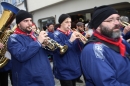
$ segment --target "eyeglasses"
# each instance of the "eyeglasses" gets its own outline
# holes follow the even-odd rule
[[[116,22],[118,21],[119,23],[120,19],[109,19],[102,22],[107,22],[111,23]]]

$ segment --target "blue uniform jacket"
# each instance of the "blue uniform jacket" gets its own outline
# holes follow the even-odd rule
[[[12,58],[12,72],[13,82],[13,86],[54,86],[54,80],[52,72],[49,61],[47,57],[46,50],[42,48],[39,42],[35,41],[31,38],[29,36],[17,34],[13,34],[9,37],[8,41],[7,46],[8,44],[8,49],[11,54]]]
[[[78,40],[77,40],[72,43],[69,42],[70,37],[72,33],[68,36],[64,34],[58,30],[54,32],[54,40],[56,41],[63,46],[63,45],[67,45],[68,47],[68,49],[66,53],[62,55],[60,55],[59,51],[61,50],[57,49],[54,53],[54,59],[53,57],[54,66],[54,74],[57,79],[64,80],[70,80],[78,78],[81,74],[81,68],[79,56],[81,51],[80,52],[79,44],[80,44]]]
[[[122,35],[125,40],[130,39],[130,32],[126,33],[126,35],[122,34]]]
[[[111,49],[109,47],[104,44],[100,43],[88,43],[90,44],[86,45],[81,54],[81,63],[84,77],[85,77],[86,82],[86,86],[130,86],[130,60],[126,57],[122,57],[120,53],[118,53]],[[130,46],[124,39],[123,41],[126,46],[126,50],[130,55]]]
[[[48,36],[53,39],[54,39],[54,35],[53,32],[48,32]]]
[[[130,39],[130,32],[127,32],[125,35],[122,33],[122,36],[125,40]],[[121,30],[123,33],[124,28],[121,28]]]

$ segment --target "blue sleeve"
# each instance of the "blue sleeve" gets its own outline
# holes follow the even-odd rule
[[[29,59],[35,56],[35,53],[36,55],[41,47],[41,45],[37,42],[39,41],[32,41],[27,43],[22,41],[26,41],[27,40],[23,40],[21,36],[21,38],[14,37],[16,36],[11,35],[9,39],[8,40],[7,44],[8,50],[11,54],[12,57],[16,57],[14,58],[21,62],[27,61]]]
[[[66,45],[67,45],[69,49],[73,49],[73,50],[77,49],[77,46],[79,49],[78,40],[73,41],[75,42],[71,42],[69,41],[71,34],[66,38],[64,36],[63,38],[61,34],[56,35],[58,34],[54,34],[54,40],[59,43],[59,44],[63,46]]]
[[[116,77],[116,73],[112,66],[111,65],[105,58],[105,57],[107,54],[103,48],[103,46],[99,45],[96,46],[92,44],[86,46],[85,47],[82,52],[81,55],[81,64],[83,72],[83,74],[88,81],[87,82],[90,80],[92,81],[89,81],[95,85],[90,85],[90,84],[87,86],[129,86],[125,84],[117,81]]]
[[[125,36],[122,32],[122,37],[126,40],[130,38],[130,32],[126,33]]]

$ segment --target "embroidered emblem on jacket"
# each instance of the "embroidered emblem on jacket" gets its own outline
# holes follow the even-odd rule
[[[101,44],[94,44],[94,47],[93,48],[96,58],[98,58],[102,60],[106,59],[105,58],[105,56],[103,54],[103,46],[105,45]]]

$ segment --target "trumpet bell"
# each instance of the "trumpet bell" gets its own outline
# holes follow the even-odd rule
[[[0,19],[0,30],[1,32],[5,30],[5,27],[6,29],[9,25],[9,24],[13,23],[12,22],[15,18],[15,17],[19,10],[18,8],[6,2],[1,2],[2,7],[3,5],[4,10],[2,15]]]
[[[42,47],[50,51],[52,51],[56,50],[58,47],[60,50],[60,54],[63,54],[67,51],[68,47],[69,46],[65,45],[63,46],[58,43],[52,39],[48,40],[48,43],[46,43],[48,44],[42,43],[46,45]]]

